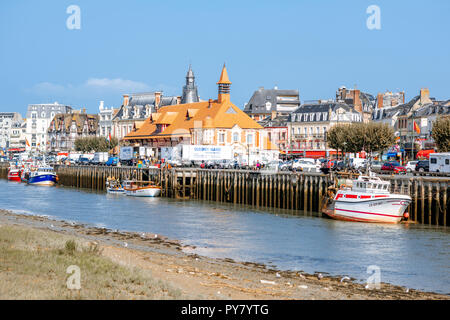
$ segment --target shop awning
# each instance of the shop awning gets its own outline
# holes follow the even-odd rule
[[[434,149],[430,149],[426,150],[422,150],[418,151],[417,156],[417,158],[424,158],[429,159],[429,157],[430,153],[434,153],[435,152]]]
[[[326,152],[324,151],[306,151],[306,157],[309,158],[319,158],[326,157]]]

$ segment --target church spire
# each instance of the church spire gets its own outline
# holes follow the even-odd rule
[[[189,103],[199,102],[198,92],[197,91],[197,87],[195,84],[195,77],[190,63],[188,71],[186,75],[186,83],[184,87],[183,88],[183,92],[181,102],[182,104]]]
[[[230,100],[230,90],[231,82],[229,79],[225,64],[226,63],[224,63],[219,81],[217,82],[218,86],[218,102],[220,103],[226,100]]]

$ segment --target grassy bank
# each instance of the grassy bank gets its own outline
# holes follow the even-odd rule
[[[183,298],[180,291],[173,288],[165,282],[153,279],[150,270],[142,270],[117,264],[101,254],[102,250],[95,242],[91,242],[50,231],[40,230],[22,226],[4,225],[0,227],[0,299],[170,299]],[[70,265],[75,265],[79,267],[81,272],[81,289],[68,290],[66,282],[71,275],[65,272]]]

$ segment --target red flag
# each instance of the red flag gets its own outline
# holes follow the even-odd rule
[[[108,138],[109,141],[111,141],[111,133],[109,133]]]
[[[418,132],[416,133],[419,134],[420,134],[421,131],[420,128],[415,121],[413,121],[414,127],[414,131]]]

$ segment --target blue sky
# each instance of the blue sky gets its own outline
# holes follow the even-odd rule
[[[259,86],[299,90],[301,100],[333,98],[338,86],[355,87],[373,94],[387,90],[406,90],[407,100],[416,95],[421,87],[430,87],[431,95],[439,99],[450,99],[450,19],[450,1],[402,1],[359,0],[335,1],[304,0],[288,1],[196,1],[150,1],[138,0],[116,1],[50,1],[18,1],[6,0],[0,2],[0,90],[1,96],[0,111],[16,111],[24,114],[28,104],[52,102],[56,101],[97,113],[99,101],[104,100],[107,106],[120,106],[123,93],[163,90],[166,95],[180,95],[189,63],[193,66],[201,98],[205,99],[217,97],[216,84],[225,61],[232,84],[231,100],[241,108]],[[367,15],[366,10],[369,5],[378,5],[381,11],[381,30],[369,30],[366,26]],[[68,30],[66,8],[71,5],[78,5],[81,10],[81,30]]]

